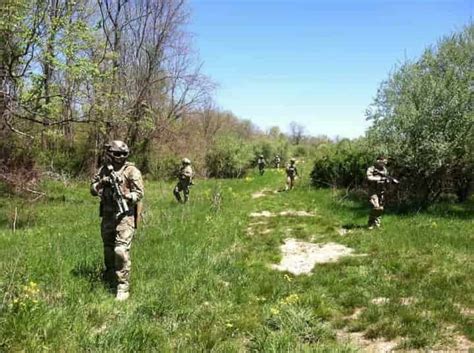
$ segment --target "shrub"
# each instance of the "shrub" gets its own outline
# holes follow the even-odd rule
[[[366,139],[362,138],[354,141],[347,140],[343,140],[335,144],[322,144],[317,147],[314,159],[314,166],[311,175],[311,180],[313,185],[319,187],[334,187],[357,188],[362,187],[365,180],[366,169],[373,164],[377,154],[377,150],[370,149]]]
[[[443,39],[436,47],[427,49],[418,61],[406,63],[396,70],[380,87],[376,99],[366,114],[374,123],[368,134],[371,142],[389,151],[396,163],[396,168],[407,177],[403,186],[404,194],[417,201],[427,203],[435,201],[444,193],[455,193],[460,201],[466,200],[472,187],[474,170],[474,113],[472,107],[472,54],[474,35],[474,25],[470,25],[462,32]]]
[[[257,156],[263,154],[268,166],[273,166],[273,162],[276,155],[280,156],[282,165],[289,157],[289,150],[290,146],[288,140],[284,138],[279,139],[265,139],[257,140],[253,145],[253,150],[254,158],[252,161],[252,166],[256,166]]]
[[[208,176],[219,178],[234,178],[244,176],[254,156],[251,145],[247,143],[243,139],[231,134],[219,136],[216,140],[214,144],[207,153],[205,159],[205,164]]]

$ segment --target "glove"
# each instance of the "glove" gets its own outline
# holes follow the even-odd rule
[[[136,198],[135,194],[131,193],[127,193],[129,194],[124,195],[125,199],[130,201],[134,203],[137,201]]]
[[[111,178],[109,176],[103,176],[99,183],[101,186],[107,185],[110,185],[112,182]]]

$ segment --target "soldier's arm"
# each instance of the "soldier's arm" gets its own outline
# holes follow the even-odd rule
[[[134,203],[136,203],[142,199],[144,195],[144,186],[142,176],[140,171],[135,167],[130,167],[127,177],[129,184],[130,193],[126,195],[126,198],[130,200]]]
[[[383,181],[383,177],[372,167],[371,167],[367,169],[367,180],[373,182],[381,182]]]
[[[93,196],[100,196],[101,188],[102,188],[101,181],[102,176],[101,178],[102,167],[94,176],[91,181],[90,187],[90,191]]]

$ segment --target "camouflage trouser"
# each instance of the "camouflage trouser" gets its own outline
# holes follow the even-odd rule
[[[131,267],[130,250],[135,228],[134,227],[134,216],[126,216],[118,220],[116,220],[114,216],[110,217],[102,217],[101,232],[104,248],[104,261],[106,269],[106,276],[108,276],[110,281],[110,276],[115,274],[117,283],[117,291],[129,291],[129,275]]]
[[[189,188],[190,182],[186,180],[179,180],[173,191],[174,195],[179,202],[181,202],[182,201],[180,193],[182,190],[184,198],[184,202],[187,202],[189,199]]]
[[[293,189],[294,185],[295,177],[293,176],[287,176],[286,181],[286,185],[285,190]]]
[[[379,227],[381,223],[381,216],[383,212],[384,208],[384,194],[382,193],[375,193],[369,196],[369,203],[371,204],[372,208],[369,216],[368,225],[369,227],[374,226]]]
[[[265,170],[264,169],[264,165],[260,165],[258,166],[260,175],[263,175]]]

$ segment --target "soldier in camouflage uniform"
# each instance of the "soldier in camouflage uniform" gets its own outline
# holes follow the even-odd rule
[[[126,300],[129,296],[129,276],[131,267],[130,248],[136,226],[137,216],[137,205],[144,196],[144,187],[141,173],[133,164],[126,161],[129,154],[129,147],[123,141],[113,141],[106,145],[106,162],[92,179],[91,186],[92,195],[100,197],[101,232],[104,248],[104,257],[105,269],[104,278],[112,284],[117,285],[116,300]],[[118,194],[123,196],[122,204],[118,203]],[[120,189],[116,192],[114,188],[114,180]]]
[[[295,164],[296,163],[296,159],[295,158],[291,158],[290,160],[290,164],[287,165],[286,170],[286,174],[287,174],[285,191],[287,191],[293,189],[294,185],[295,178],[299,175],[298,174],[297,168]]]
[[[386,167],[387,159],[383,156],[378,156],[375,164],[367,169],[367,179],[369,183],[369,202],[372,207],[369,217],[368,224],[369,229],[373,229],[375,227],[380,227],[382,214],[384,209],[385,197],[385,192],[386,186],[390,183],[394,183],[398,184],[397,180],[389,176]]]
[[[186,203],[189,199],[189,192],[190,192],[189,188],[193,183],[193,179],[194,173],[191,166],[191,161],[187,158],[183,158],[181,167],[179,171],[178,178],[179,179],[173,191],[174,195],[179,202]],[[183,191],[184,201],[183,201],[179,192]]]
[[[278,169],[280,168],[281,158],[279,155],[276,155],[274,159],[274,163],[276,168]]]
[[[258,159],[257,162],[257,163],[259,170],[259,174],[262,175],[264,174],[264,170],[266,163],[265,159],[264,158],[263,154],[261,154]]]

